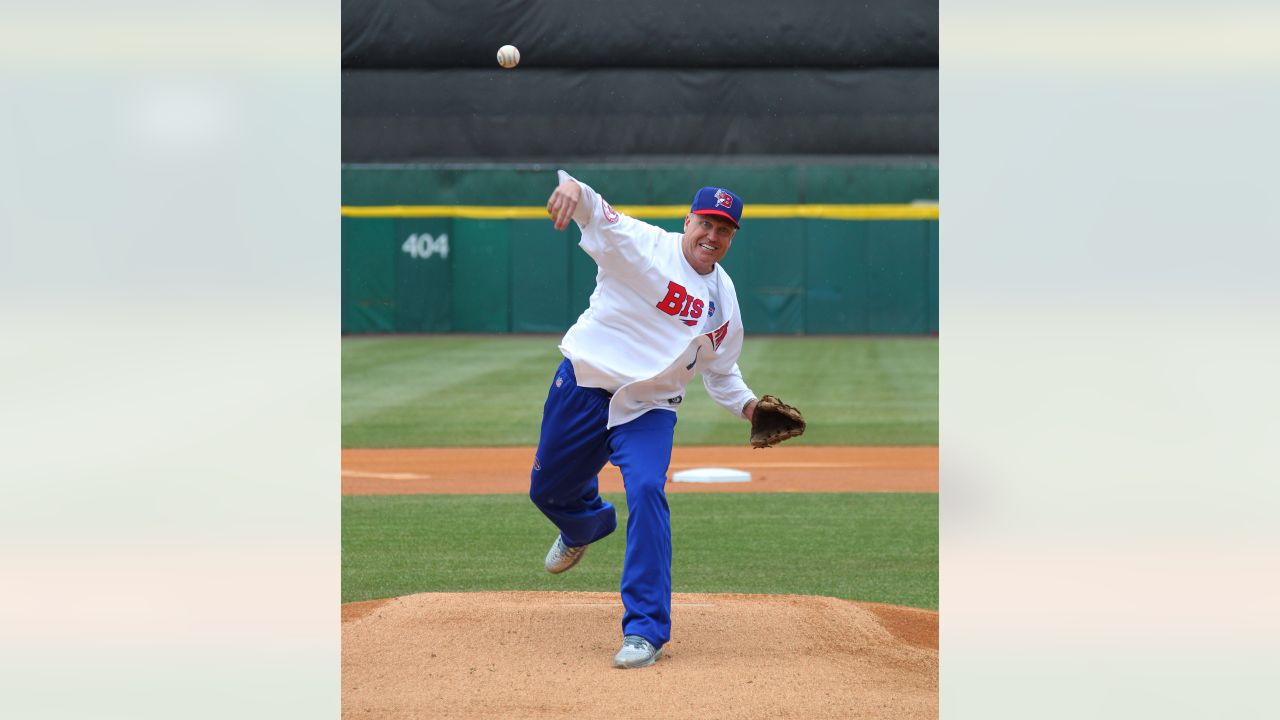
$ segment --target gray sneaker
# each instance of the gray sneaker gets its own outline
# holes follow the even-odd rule
[[[633,635],[626,635],[623,644],[613,661],[614,667],[623,668],[635,668],[646,667],[654,664],[661,654],[662,650],[653,646],[650,642],[641,636]]]
[[[578,563],[589,545],[570,547],[565,544],[562,536],[558,535],[547,554],[544,563],[547,571],[554,574],[558,574],[568,570]]]

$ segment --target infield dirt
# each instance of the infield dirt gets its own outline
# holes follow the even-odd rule
[[[748,447],[675,447],[670,472],[697,467],[731,467],[751,472],[751,482],[712,484],[668,482],[666,492],[938,492],[938,447],[880,447],[786,446],[759,450]],[[526,493],[535,450],[531,447],[501,448],[343,449],[342,454],[342,494],[347,495],[494,493]],[[600,474],[600,493],[624,492],[620,473],[616,467],[608,464]]]
[[[442,718],[465,720],[496,718],[598,718],[631,717],[755,720],[770,718],[889,718],[914,720],[938,717],[938,612],[815,596],[675,593],[673,600],[674,635],[655,666],[636,670],[615,670],[609,663],[621,640],[622,607],[617,593],[486,592],[482,593],[425,593],[342,606],[342,712],[344,718]],[[755,451],[749,448],[675,448],[671,472],[691,467],[734,467],[752,472],[752,482],[717,485],[668,483],[668,492],[938,492],[937,447],[879,448],[797,446]],[[343,450],[342,494],[471,493],[526,493],[533,448]],[[601,492],[622,492],[618,470],[609,465],[601,475]]]

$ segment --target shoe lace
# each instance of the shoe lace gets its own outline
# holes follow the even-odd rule
[[[638,636],[625,636],[623,643],[623,647],[633,647],[639,649],[647,650],[649,643],[646,639]]]
[[[561,540],[561,554],[570,558],[577,558],[584,552],[587,546],[570,547],[566,545]]]

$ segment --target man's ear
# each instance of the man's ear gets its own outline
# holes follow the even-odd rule
[[[692,215],[691,213],[687,213],[684,223],[684,229],[687,231],[689,223],[690,223]]]

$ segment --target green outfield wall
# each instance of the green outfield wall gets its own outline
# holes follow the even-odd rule
[[[565,164],[564,168],[602,193],[617,208],[672,231],[679,230],[693,192],[703,184],[729,187],[745,199],[743,224],[723,265],[735,281],[748,333],[932,334],[938,331],[938,229],[936,161],[894,161],[879,163],[664,164]],[[542,209],[556,181],[554,166],[350,166],[342,169],[342,330],[346,334],[416,332],[563,332],[586,307],[597,269],[577,244],[580,234],[573,223],[566,232],[555,232]]]

